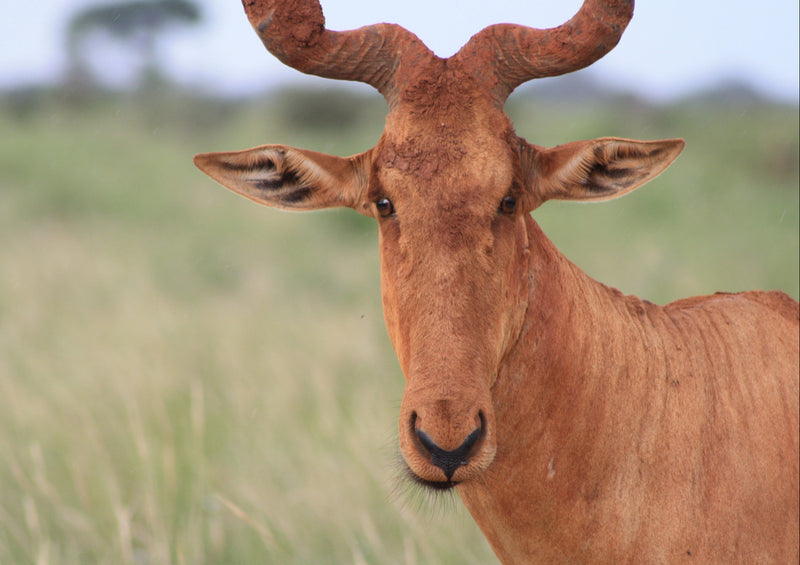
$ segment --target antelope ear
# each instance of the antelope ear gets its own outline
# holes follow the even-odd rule
[[[590,201],[606,200],[624,195],[643,185],[663,172],[680,153],[686,143],[681,139],[675,139],[655,141],[641,141],[613,138],[601,138],[595,140],[574,142],[548,149],[536,147],[533,161],[534,171],[532,187],[540,202],[551,199]]]
[[[263,205],[292,210],[309,210],[343,206],[353,208],[363,213],[369,213],[363,203],[371,157],[371,151],[345,158],[279,145],[267,145],[241,151],[199,154],[194,157],[194,163],[199,169],[230,190]]]

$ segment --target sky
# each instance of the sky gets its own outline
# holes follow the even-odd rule
[[[592,76],[620,89],[631,90],[653,101],[666,101],[725,82],[745,82],[763,94],[785,101],[798,102],[798,31],[800,19],[797,0],[762,0],[753,3],[740,0],[637,0],[633,19],[616,49],[592,66]],[[281,65],[262,46],[245,17],[239,0],[198,0],[205,20],[199,27],[176,30],[164,36],[160,46],[164,69],[176,80],[191,87],[220,94],[241,95],[252,94],[290,82],[324,85],[323,79],[310,79]],[[582,0],[405,0],[390,2],[375,0],[322,0],[328,29],[345,30],[383,21],[401,24],[414,33],[439,56],[453,55],[475,32],[492,23],[509,22],[540,28],[558,26],[577,12]],[[0,89],[56,82],[65,71],[64,33],[71,15],[80,9],[104,0],[38,0],[9,2],[0,21]],[[133,75],[132,62],[125,51],[105,42],[96,44],[96,64],[109,83],[122,85]]]

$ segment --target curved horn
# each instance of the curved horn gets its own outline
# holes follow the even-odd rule
[[[351,31],[341,32],[326,30],[324,17],[319,0],[242,0],[246,14],[267,49],[284,63],[302,72],[328,78],[359,81],[372,85],[392,104],[397,89],[394,80],[401,65],[413,66],[434,55],[416,36],[400,26],[392,24],[378,24]]]
[[[519,25],[501,24],[490,26],[478,33],[454,56],[469,63],[469,67],[494,69],[494,76],[479,76],[480,81],[491,81],[490,87],[500,107],[516,87],[531,79],[563,74],[584,68],[607,54],[619,41],[623,32],[633,15],[634,0],[585,0],[580,10],[567,22],[559,27],[548,29],[535,29]]]

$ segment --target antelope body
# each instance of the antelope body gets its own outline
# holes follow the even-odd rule
[[[798,341],[799,304],[781,292],[752,292],[694,297],[661,307],[621,293],[589,278],[555,249],[529,213],[549,199],[602,200],[626,194],[661,173],[684,148],[681,140],[641,142],[607,137],[544,149],[517,137],[502,105],[516,86],[533,78],[562,74],[591,64],[615,46],[633,12],[633,0],[588,0],[570,22],[547,31],[506,24],[487,27],[450,59],[437,58],[415,36],[399,26],[381,24],[347,32],[326,31],[318,0],[244,0],[246,13],[268,50],[304,73],[370,83],[384,95],[389,106],[385,130],[376,147],[348,159],[274,144],[238,152],[197,155],[195,164],[229,189],[265,205],[300,210],[345,206],[377,219],[379,226],[383,305],[387,328],[407,382],[398,422],[400,448],[412,478],[429,489],[456,489],[502,563],[786,563],[798,561]]]

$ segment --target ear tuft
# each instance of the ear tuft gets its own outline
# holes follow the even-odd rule
[[[684,147],[684,140],[677,139],[646,142],[614,138],[602,138],[595,140],[571,143],[539,151],[536,156],[536,172],[539,176],[538,185],[541,200],[557,199],[591,201],[611,199],[628,193],[656,177],[675,159]]]
[[[195,165],[215,180],[227,188],[258,203],[279,208],[304,210],[340,206],[355,206],[364,189],[358,175],[354,173],[353,163],[363,163],[361,156],[342,158],[280,145],[271,145],[235,152],[199,154],[194,159]]]
[[[204,172],[231,190],[260,203],[281,207],[292,208],[303,207],[303,203],[312,197],[312,187],[324,181],[324,174],[309,161],[301,159],[295,154],[280,148],[266,147],[242,152],[204,154],[196,156],[194,162]]]

